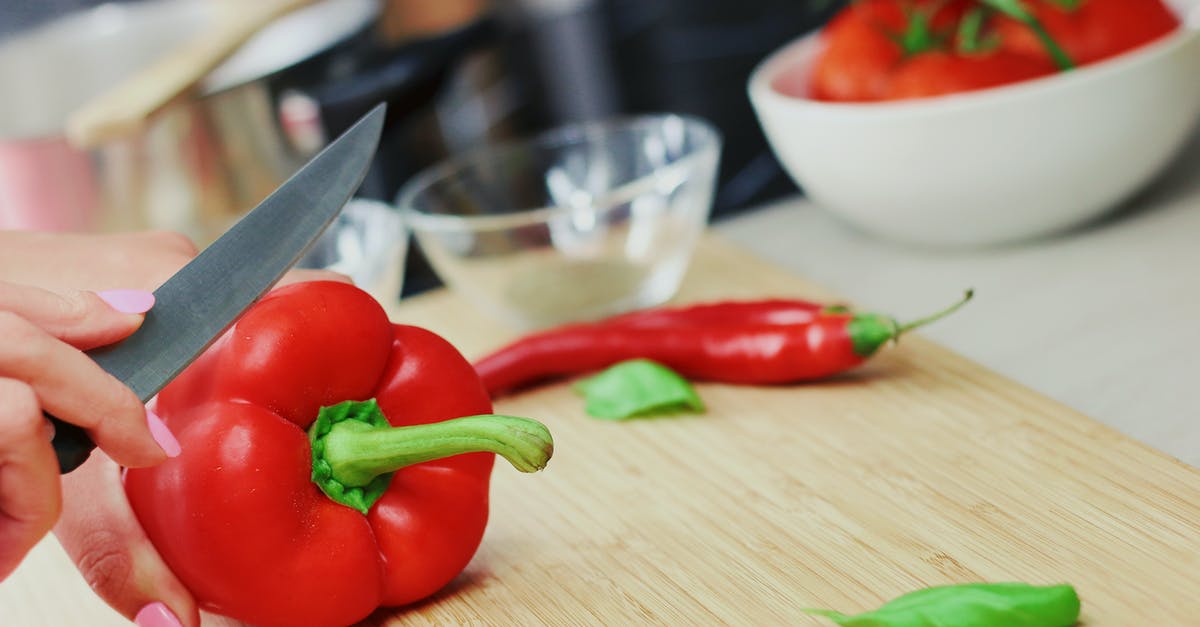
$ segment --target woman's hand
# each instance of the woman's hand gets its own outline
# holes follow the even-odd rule
[[[143,532],[125,498],[118,461],[99,449],[79,468],[62,478],[62,511],[53,531],[90,586],[112,607],[143,626],[199,626],[200,616],[194,599],[165,564]],[[0,280],[17,281],[56,290],[132,288],[152,291],[197,255],[197,248],[184,237],[174,233],[158,232],[105,235],[70,235],[0,232]],[[289,273],[280,284],[306,280],[350,280],[343,276],[323,271],[302,270]],[[50,483],[57,496],[59,474],[55,463]],[[48,436],[42,433],[40,442],[49,450]],[[7,480],[0,474],[0,487]]]
[[[0,280],[56,290],[155,289],[197,255],[197,248],[188,238],[173,232],[145,232],[102,235],[0,231]]]
[[[58,467],[43,410],[65,421],[85,428],[98,447],[126,466],[156,465],[180,450],[167,428],[143,407],[136,395],[89,359],[81,350],[115,342],[135,332],[154,300],[149,292],[69,292],[64,294],[0,281],[0,407],[0,580],[9,575],[26,553],[52,528],[61,508]]]

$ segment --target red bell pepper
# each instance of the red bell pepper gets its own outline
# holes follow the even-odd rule
[[[391,324],[377,302],[356,287],[332,282],[312,282],[277,289],[251,308],[216,344],[159,394],[156,410],[180,440],[183,454],[157,467],[126,471],[125,489],[138,519],[162,556],[205,609],[260,626],[341,626],[360,621],[378,607],[408,604],[434,594],[464,568],[479,546],[488,516],[488,488],[495,452],[504,455],[522,472],[543,468],[552,453],[551,435],[539,422],[490,414],[490,398],[469,363],[445,340],[422,328]]]

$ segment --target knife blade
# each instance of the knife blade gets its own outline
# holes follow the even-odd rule
[[[294,265],[333,220],[360,185],[371,162],[381,135],[386,105],[380,104],[303,166],[284,183],[154,292],[156,303],[137,332],[117,344],[87,352],[98,365],[131,388],[146,403],[181,372]],[[84,429],[48,415],[55,428],[53,444],[62,474],[72,471],[84,462],[95,447]]]

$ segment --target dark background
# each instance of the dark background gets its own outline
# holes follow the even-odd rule
[[[391,202],[410,175],[456,151],[476,143],[538,132],[568,122],[644,112],[675,112],[703,117],[717,126],[725,139],[712,215],[716,221],[798,190],[774,157],[755,118],[745,88],[752,69],[773,50],[823,24],[846,0],[491,0],[455,0],[478,3],[488,34],[473,41],[471,56],[454,55],[430,77],[388,95],[389,123],[378,156],[359,195]],[[0,39],[61,15],[100,3],[94,0],[0,0]],[[501,84],[505,97],[504,111],[487,113],[484,121],[445,116],[446,102],[458,98],[459,104],[485,100],[483,83]],[[421,292],[439,283],[416,249],[409,257],[404,294]],[[325,114],[326,135],[334,137],[377,100],[351,104],[337,116],[332,109]],[[364,65],[396,55],[375,42],[351,42],[351,46],[367,48]],[[318,94],[327,86],[325,103],[339,100],[347,91],[312,78],[311,93]],[[422,0],[394,0],[419,6]]]
[[[502,58],[519,99],[516,132],[531,132],[566,122],[622,113],[669,111],[692,114],[708,119],[720,128],[725,139],[718,193],[713,208],[717,218],[796,190],[770,152],[756,122],[744,89],[751,69],[772,50],[821,24],[841,2],[834,0],[572,0],[548,1],[494,0],[491,12],[500,16],[494,52]],[[0,38],[69,12],[102,3],[95,0],[0,0]],[[403,178],[398,175],[372,195],[384,196],[394,192]],[[414,160],[409,170],[426,164],[421,160]]]
[[[524,84],[531,117],[545,124],[617,113],[669,111],[704,117],[721,129],[725,139],[719,187],[713,210],[717,218],[796,190],[772,155],[756,121],[746,93],[746,80],[756,64],[772,51],[823,23],[842,2],[811,0],[602,0],[583,3],[577,10],[553,15],[524,14],[523,19],[508,20],[506,49],[514,72]]]

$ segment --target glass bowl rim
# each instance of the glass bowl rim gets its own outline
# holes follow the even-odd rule
[[[693,147],[663,167],[657,169],[638,180],[649,178],[659,181],[666,176],[681,183],[699,162],[720,151],[723,140],[721,132],[710,121],[698,116],[679,113],[645,113],[566,123],[529,136],[481,145],[445,159],[420,171],[402,185],[394,205],[404,216],[411,231],[435,231],[439,232],[501,230],[546,223],[557,215],[569,215],[572,209],[568,207],[534,207],[501,214],[487,214],[470,216],[432,213],[415,208],[413,200],[432,186],[479,162],[491,160],[526,147],[553,148],[580,143],[595,135],[610,136],[618,132],[657,127],[669,119],[681,120],[688,133],[697,135],[697,142]],[[625,195],[609,194],[607,202],[595,207],[599,212],[605,212],[622,203]]]

